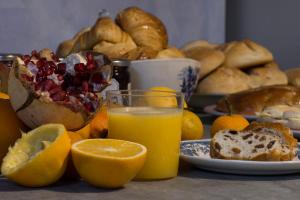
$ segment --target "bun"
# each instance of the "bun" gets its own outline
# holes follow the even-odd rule
[[[159,51],[156,57],[157,58],[159,59],[164,58],[185,58],[185,55],[178,49],[174,47],[169,47],[169,48],[161,50],[162,51]]]
[[[211,72],[217,68],[223,63],[225,58],[224,53],[218,50],[213,49],[204,47],[196,47],[184,52],[187,57],[190,58],[194,59],[200,62],[201,64],[201,68],[199,71],[199,77],[200,79],[204,77]]]
[[[207,42],[209,41],[203,40],[194,40],[196,41],[192,41],[184,45],[181,49],[184,53],[185,52],[189,51],[195,48],[204,48],[213,49],[217,47],[218,45]]]
[[[300,68],[292,68],[294,69],[290,69],[286,70],[286,74],[288,78],[288,83],[294,86],[299,87],[300,87]]]
[[[250,78],[250,82],[249,83],[251,88],[262,87],[260,86],[280,85],[285,85],[289,82],[285,73],[279,69],[278,65],[274,62],[272,62],[263,66],[250,69],[249,74]]]
[[[262,46],[250,40],[246,39],[247,40],[239,41],[235,41],[231,42],[219,47],[219,49],[223,51],[225,54],[225,58],[224,65],[228,67],[239,68],[245,68],[253,66],[265,64],[272,61],[273,60],[273,56],[271,52],[269,50]]]
[[[231,113],[238,114],[251,115],[255,115],[255,113],[260,113],[264,108],[268,106],[283,105],[298,105],[300,102],[300,89],[292,86],[287,86],[278,85],[274,86],[269,86],[253,89],[247,90],[249,91],[244,91],[229,95],[221,99],[217,104],[216,110],[223,112],[229,113],[228,106],[229,106]]]
[[[235,68],[221,67],[215,71],[201,81],[199,83],[197,89],[197,93],[202,94],[224,94],[233,93],[249,89],[248,82],[248,76],[244,73],[238,69]]]
[[[120,25],[120,27],[128,33],[133,39],[137,46],[143,47],[147,47],[151,48],[156,51],[159,51],[163,49],[167,48],[168,43],[168,39],[167,32],[164,25],[158,18],[151,14],[137,7],[129,7],[119,12],[116,18],[116,22]]]

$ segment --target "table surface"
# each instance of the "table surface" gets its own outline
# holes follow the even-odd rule
[[[181,199],[191,200],[212,199],[249,199],[253,200],[258,199],[284,199],[286,200],[299,198],[300,194],[300,174],[273,176],[243,176],[217,173],[201,170],[181,161],[179,173],[178,177],[168,180],[145,182],[138,182],[134,181],[129,183],[123,188],[116,190],[106,190],[93,187],[82,181],[65,182],[61,181],[51,186],[42,188],[33,189],[19,186],[11,182],[4,178],[0,178],[0,200],[21,200],[25,199],[36,200],[48,200],[69,199],[76,200],[83,199],[87,200],[102,199],[110,199],[114,200],[123,199],[134,200],[147,199],[151,200],[164,199],[170,199],[174,200]],[[209,129],[208,125],[205,130]]]

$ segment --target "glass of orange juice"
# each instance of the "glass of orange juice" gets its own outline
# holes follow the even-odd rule
[[[147,147],[147,158],[144,166],[135,179],[138,180],[154,180],[171,178],[177,176],[178,170],[180,145],[183,102],[183,96],[181,93],[177,92],[129,90],[119,91],[107,91],[108,109],[108,137],[110,138],[126,140],[142,144]]]

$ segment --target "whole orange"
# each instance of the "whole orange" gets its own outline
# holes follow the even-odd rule
[[[91,131],[90,129],[91,138],[101,138],[106,137],[108,130],[108,122],[107,107],[105,106],[103,106],[97,113],[93,120],[91,121],[90,126]]]
[[[217,118],[213,123],[211,127],[211,136],[212,138],[215,134],[217,132],[221,130],[229,130],[227,129],[233,130],[240,131],[242,130],[249,125],[249,122],[241,115],[225,115]]]
[[[69,154],[69,156],[66,169],[64,174],[62,178],[68,180],[74,180],[79,179],[79,175],[76,170],[74,165],[73,162],[71,154]],[[73,144],[81,140],[86,139],[79,133],[81,132],[73,132],[69,131],[68,134],[69,137],[71,141],[71,144]]]
[[[17,139],[21,137],[21,132],[20,130],[26,131],[26,127],[25,126],[18,118],[15,112],[11,106],[10,103],[9,96],[3,93],[0,93],[0,165],[1,165],[3,157],[5,156],[8,151],[8,147],[14,144],[14,143]]]

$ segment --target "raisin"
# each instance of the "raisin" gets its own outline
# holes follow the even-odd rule
[[[220,144],[216,142],[215,145],[216,150],[220,152],[221,148]]]
[[[275,140],[271,141],[270,141],[267,146],[268,149],[273,148],[271,147],[275,144]]]
[[[254,137],[255,139],[259,139],[257,138],[260,136],[256,135]]]
[[[238,154],[239,153],[242,151],[238,148],[235,147],[233,148],[232,149],[233,152]]]
[[[233,135],[239,134],[238,133],[238,132],[234,130],[229,130],[229,133]]]
[[[248,134],[242,137],[244,140],[248,139],[249,137],[253,136],[253,133],[249,133],[251,134]]]
[[[264,144],[259,144],[254,147],[256,148],[264,148]]]
[[[259,141],[263,141],[267,139],[265,138],[267,137],[263,136],[259,139]]]
[[[252,153],[256,153],[257,151],[258,150],[254,149],[253,148]]]
[[[251,141],[248,141],[248,144],[252,144],[253,141],[249,140]]]

